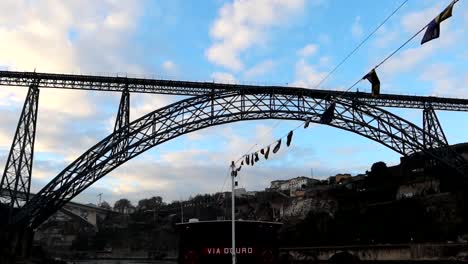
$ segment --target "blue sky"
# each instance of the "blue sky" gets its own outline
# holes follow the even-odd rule
[[[235,83],[290,85],[312,88],[345,56],[403,1],[398,0],[366,1],[311,0],[187,1],[1,1],[0,9],[0,68],[9,70],[50,72],[137,76],[151,78],[167,78]],[[153,149],[128,162],[99,181],[75,199],[80,202],[96,202],[98,193],[103,193],[103,198],[111,203],[122,197],[130,198],[135,204],[141,198],[159,195],[168,201],[187,198],[196,194],[222,190],[230,160],[238,158],[255,144],[262,147],[297,126],[299,122],[270,120],[238,123],[210,128],[177,138]],[[111,132],[120,95],[112,93],[42,89],[33,179],[33,192],[38,190],[80,154]],[[383,93],[395,93],[468,98],[468,38],[465,33],[468,23],[468,3],[460,0],[454,8],[453,17],[442,23],[440,38],[420,47],[420,35],[378,69]],[[296,130],[292,148],[283,149],[270,160],[242,170],[240,185],[250,190],[260,190],[268,186],[269,181],[313,174],[317,179],[341,172],[359,173],[369,169],[373,162],[382,160],[391,165],[399,163],[399,155],[377,143],[348,132],[317,125],[305,130]],[[441,11],[450,2],[432,0],[420,1],[410,0],[357,52],[325,82],[319,89],[346,89]],[[3,168],[26,92],[24,87],[0,87],[0,155]],[[450,143],[466,142],[466,113],[440,112],[439,117]],[[132,120],[182,97],[132,94]],[[418,110],[390,110],[421,126],[422,112]],[[370,91],[370,84],[362,81],[352,90]]]

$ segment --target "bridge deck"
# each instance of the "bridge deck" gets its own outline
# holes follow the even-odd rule
[[[348,92],[325,90],[309,89],[285,86],[266,86],[227,84],[208,82],[180,81],[173,80],[115,77],[46,73],[25,72],[5,71],[0,71],[0,85],[11,86],[29,86],[35,80],[40,80],[39,85],[42,88],[53,88],[83,90],[110,91],[119,92],[127,89],[131,92],[176,95],[195,96],[215,92],[233,89],[243,89],[247,91],[254,89],[270,89],[274,92],[279,90],[283,93],[302,94],[319,98],[323,98],[329,96],[339,96],[349,98],[357,98],[366,103],[374,106],[423,109],[430,105],[436,110],[459,111],[468,111],[468,99],[448,98],[425,96],[417,96],[390,94],[383,94],[378,97],[372,97],[370,93],[356,92]]]

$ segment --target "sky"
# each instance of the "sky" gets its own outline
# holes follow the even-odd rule
[[[331,70],[396,8],[403,0],[384,0],[380,1],[296,0],[116,1],[112,0],[94,1],[51,1],[0,0],[0,69],[8,70],[138,77],[248,84],[280,85],[335,90],[343,90],[350,86],[437,15],[450,2],[443,0],[409,1],[322,85],[316,86]],[[154,148],[127,162],[107,175],[76,197],[74,201],[85,203],[98,203],[98,193],[111,204],[121,198],[129,198],[134,205],[141,199],[161,195],[165,201],[183,200],[201,193],[213,193],[228,189],[227,180],[229,161],[239,159],[243,154],[269,144],[300,124],[296,121],[263,121],[245,121],[213,127],[181,136]],[[31,192],[37,192],[82,153],[112,132],[120,93],[60,90],[42,88],[40,98]],[[291,148],[282,147],[279,153],[253,167],[244,167],[239,176],[239,185],[249,190],[264,190],[272,180],[306,176],[322,179],[338,173],[364,173],[374,162],[383,161],[390,165],[399,164],[400,155],[378,143],[349,132],[321,125],[313,125],[308,130],[296,129]],[[468,98],[468,26],[468,2],[461,0],[455,5],[452,17],[442,23],[440,38],[419,46],[422,33],[378,69],[382,93]],[[0,86],[0,168],[2,172],[27,90],[23,87]],[[467,113],[438,111],[438,116],[450,144],[468,141]],[[131,93],[131,120],[179,100],[180,96],[149,95]],[[422,110],[388,109],[404,118],[422,127]],[[370,92],[369,82],[361,82],[354,89]]]

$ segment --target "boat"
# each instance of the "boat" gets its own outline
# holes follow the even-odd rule
[[[184,223],[175,224],[179,233],[179,249],[178,264],[230,264],[232,260],[231,231],[232,220],[202,221],[195,220]],[[235,220],[236,236],[236,263],[241,264],[278,263],[279,248],[277,233],[282,224],[277,222]]]

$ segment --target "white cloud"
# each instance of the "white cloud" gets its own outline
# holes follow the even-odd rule
[[[35,159],[42,159],[41,154],[54,154],[62,160],[70,161],[74,159],[88,148],[95,144],[101,138],[105,136],[106,132],[100,125],[101,117],[99,114],[95,114],[93,120],[79,119],[75,118],[63,113],[56,113],[49,110],[39,110],[36,132],[35,151]],[[6,110],[2,110],[2,117],[0,120],[0,150],[7,152],[11,145],[15,131],[16,125],[19,119],[20,113],[16,111]]]
[[[272,70],[275,65],[275,63],[271,60],[270,59],[261,62],[255,65],[251,68],[245,71],[244,75],[249,78],[250,78],[263,75],[264,74],[271,70]]]
[[[323,67],[327,67],[330,66],[331,62],[331,58],[328,56],[323,56],[319,58],[319,66]]]
[[[90,92],[78,91],[74,91],[51,89],[42,89],[40,93],[40,97],[39,104],[40,111],[44,110],[48,110],[52,113],[58,114],[59,113],[64,113],[70,116],[81,117],[90,117],[94,115],[98,111],[94,103],[88,97]]]
[[[228,163],[221,163],[217,162],[209,165],[192,165],[187,158],[183,158],[176,161],[181,165],[176,168],[173,164],[167,163],[154,162],[152,163],[139,161],[135,162],[133,166],[128,166],[126,170],[122,168],[115,171],[105,179],[106,187],[98,181],[95,186],[101,189],[108,200],[117,199],[117,197],[125,197],[131,199],[134,204],[141,199],[157,195],[162,196],[165,201],[169,201],[182,199],[186,199],[197,194],[214,193],[228,190],[228,185],[223,185],[225,179],[228,174]],[[240,186],[244,186],[249,190],[262,190],[269,186],[270,181],[280,178],[291,178],[302,174],[302,170],[292,167],[284,168],[280,171],[275,167],[257,166],[259,167],[244,167],[239,180]],[[209,160],[214,155],[200,155],[201,159]],[[93,187],[88,190],[92,191]]]
[[[108,72],[122,72],[126,70],[141,73],[144,68],[131,61],[132,50],[128,40],[136,28],[136,23],[140,14],[140,3],[129,1],[121,1],[117,2],[109,0],[96,2],[68,1],[0,1],[0,65],[11,70],[30,71],[36,68],[38,72],[77,72],[98,74],[104,70]],[[38,162],[52,155],[57,159],[67,161],[74,159],[85,150],[93,145],[108,132],[105,125],[107,114],[104,103],[109,94],[41,88],[35,149],[36,154],[35,158]],[[0,149],[9,149],[27,90],[23,87],[2,87],[0,102],[2,117],[0,121]],[[38,168],[38,177],[43,178],[47,176],[44,169]],[[56,171],[50,173],[49,177],[55,176]]]
[[[91,2],[61,2],[1,1],[0,6],[0,65],[21,70],[31,70],[36,67],[40,71],[75,72],[117,72],[129,71],[142,72],[143,68],[125,56],[127,50],[132,50],[128,42],[129,35],[134,31],[138,17],[138,8],[134,1],[122,2],[107,1]],[[106,197],[126,196],[133,200],[158,195],[164,196],[166,200],[178,199],[180,194],[186,198],[189,194],[219,191],[226,174],[226,163],[248,150],[253,141],[266,144],[273,141],[273,132],[268,126],[257,126],[252,136],[235,136],[239,131],[227,128],[221,130],[226,143],[217,151],[208,151],[202,148],[189,147],[179,152],[160,153],[160,160],[153,155],[142,161],[135,159],[126,164],[92,186],[86,193],[97,189],[106,191]],[[113,125],[120,95],[116,93],[110,94],[41,89],[38,129],[34,173],[38,176],[34,186],[44,183],[64,168],[66,164],[108,134]],[[237,11],[232,19],[247,27],[245,35],[234,30],[234,58],[239,60],[242,51],[261,42],[270,25],[279,25],[293,12],[301,9],[302,1],[282,1],[252,4],[239,1],[231,5],[236,10],[241,6],[246,6],[249,18],[244,18],[245,12]],[[14,130],[27,88],[4,88],[0,94],[0,106],[6,106],[8,112],[2,109],[0,123],[0,155],[8,151]],[[268,185],[270,180],[300,175],[300,169],[293,167],[273,167],[246,169],[241,177],[250,189],[262,189]],[[163,106],[176,97],[169,98],[159,95],[132,95],[131,114],[133,119]],[[225,72],[214,72],[213,78],[236,82],[233,74]],[[40,164],[45,160],[57,160],[59,164]],[[252,67],[252,73],[262,73],[261,67]],[[215,38],[218,43],[223,44],[228,37]],[[285,157],[284,146],[276,158]],[[262,69],[273,63],[266,61]],[[242,37],[247,37],[248,41],[243,44]],[[97,201],[94,193],[90,201]],[[105,102],[112,97],[112,104]],[[250,33],[260,33],[253,37]]]
[[[318,41],[322,44],[326,45],[331,43],[331,37],[329,35],[321,33],[318,37]]]
[[[430,82],[433,86],[432,93],[433,96],[442,96],[464,98],[468,97],[468,87],[465,86],[468,80],[468,73],[466,72],[463,74],[455,74],[450,66],[445,64],[438,63],[436,64],[432,64],[426,67],[422,73],[420,77],[421,80]]]
[[[380,68],[380,72],[384,75],[393,75],[404,72],[407,72],[411,70],[422,61],[431,55],[435,51],[432,45],[428,44],[421,47],[410,48],[402,51],[400,54],[395,56],[396,57],[391,58],[384,64]]]
[[[413,48],[409,48],[405,49],[390,59],[380,67],[380,72],[384,75],[394,75],[398,73],[407,72],[412,70],[426,60],[429,59],[432,54],[439,51],[442,51],[456,42],[460,37],[462,32],[454,29],[450,29],[450,23],[442,23],[441,26],[441,32],[443,32],[444,36],[442,36],[438,39],[433,40],[421,46],[417,46]]]
[[[465,22],[468,22],[468,8],[465,8],[462,14],[462,16]]]
[[[167,73],[173,74],[177,71],[177,67],[175,63],[169,60],[167,60],[163,62],[162,66],[163,70]]]
[[[43,1],[39,2],[19,1],[8,3],[2,1],[0,9],[0,36],[0,64],[5,65],[10,69],[23,71],[37,69],[38,72],[93,72],[104,69],[110,71],[119,72],[123,69],[135,70],[141,73],[141,68],[126,61],[120,50],[126,47],[126,39],[135,27],[135,19],[139,11],[139,6],[131,1],[116,3],[111,1],[89,2],[85,4],[80,2],[53,2]],[[79,93],[68,90],[42,90],[40,97],[40,109],[48,109],[61,112],[80,117],[91,115],[95,109],[88,93]],[[25,99],[17,100],[16,91],[8,95],[2,94],[0,105],[21,102]],[[70,38],[72,32],[74,37]]]
[[[329,1],[327,0],[309,0],[310,3],[314,6],[327,6],[329,3]]]
[[[15,87],[2,87],[2,90],[0,94],[0,106],[12,106],[19,105],[24,102],[25,97],[26,99],[27,89]]]
[[[394,44],[395,40],[397,40],[398,39],[400,35],[400,31],[398,30],[390,30],[384,26],[383,26],[376,32],[377,34],[374,44],[379,48],[383,48]]]
[[[440,13],[442,6],[441,2],[440,4],[439,2],[436,6],[430,7],[419,11],[411,12],[407,14],[402,18],[401,23],[403,27],[404,30],[409,33],[415,33],[430,22],[432,19]]]
[[[317,70],[315,66],[307,63],[304,59],[300,59],[296,64],[295,69],[296,80],[295,81],[292,85],[293,86],[313,88],[314,87],[326,76],[326,72],[321,72]]]
[[[36,67],[38,71],[71,72],[84,70],[93,71],[98,69],[104,64],[109,71],[118,71],[128,64],[116,50],[125,47],[128,34],[135,28],[135,23],[139,10],[139,5],[131,1],[127,1],[116,3],[112,1],[89,2],[85,3],[77,2],[43,2],[15,1],[14,4],[1,3],[8,6],[0,8],[0,17],[4,17],[0,24],[0,63],[16,69],[32,70]],[[70,40],[70,32],[74,32],[75,37]]]
[[[211,77],[215,82],[228,83],[235,83],[237,82],[235,77],[232,74],[224,72],[216,72],[212,73]]]
[[[298,55],[299,55],[303,57],[307,57],[316,54],[316,53],[318,50],[318,46],[314,44],[309,44],[307,45],[298,51]]]
[[[358,15],[355,19],[353,24],[351,28],[351,33],[354,38],[361,38],[363,34],[363,29],[360,21],[361,19],[360,15],[359,17]]]
[[[209,61],[215,64],[237,71],[243,69],[244,65],[240,57],[242,52],[255,45],[265,41],[267,31],[272,26],[281,24],[291,16],[302,10],[305,0],[280,0],[270,1],[258,0],[248,1],[236,0],[232,3],[226,3],[219,11],[218,17],[211,27],[210,34],[215,42],[207,49],[205,54]]]
[[[450,19],[445,21],[441,25],[441,34],[440,38],[431,41],[421,46],[419,44],[424,32],[418,35],[410,44],[417,44],[411,48],[405,47],[383,64],[379,69],[379,74],[382,80],[388,80],[398,74],[411,72],[426,65],[435,63],[432,60],[437,54],[447,52],[448,48],[459,42],[463,35],[463,29],[458,27]],[[397,39],[402,43],[406,38],[418,31],[437,15],[443,8],[442,3],[438,3],[434,6],[430,7],[405,14],[400,21],[400,26],[392,30],[387,27],[382,27],[377,33],[378,37],[374,43],[377,47],[381,48],[385,47],[392,42]],[[379,56],[369,67],[373,67],[378,62],[384,58]],[[405,32],[410,33],[403,40],[401,38]],[[398,29],[404,28],[404,31]]]
[[[218,153],[208,160],[204,157],[212,155],[213,151],[209,151],[204,149],[186,149],[179,151],[173,151],[162,153],[161,154],[160,162],[168,164],[172,164],[172,166],[177,167],[183,167],[189,164],[185,162],[179,162],[182,160],[190,160],[189,163],[193,165],[208,166],[212,165],[214,163],[222,163],[224,159],[219,159],[220,155]]]
[[[151,112],[167,105],[171,103],[175,102],[180,98],[173,96],[169,95],[147,94],[131,94],[131,102],[130,107],[131,105],[130,117],[132,121],[141,117]],[[113,126],[115,117],[114,116],[111,121]],[[116,112],[118,106],[116,104]]]
[[[450,69],[447,65],[438,63],[437,64],[433,64],[426,67],[424,71],[421,75],[421,79],[424,80],[432,80],[443,79],[447,76],[450,71]]]
[[[175,151],[160,151],[159,158],[140,156],[123,165],[112,172],[102,180],[98,181],[94,186],[104,192],[106,197],[126,197],[135,201],[155,195],[162,195],[166,201],[175,200],[182,198],[186,199],[191,195],[199,193],[214,193],[222,190],[223,183],[228,171],[228,166],[231,160],[238,160],[246,151],[255,150],[275,141],[273,120],[266,124],[259,124],[254,126],[251,133],[244,135],[240,134],[238,130],[239,126],[219,126],[200,130],[198,140],[215,140],[222,146],[217,150],[207,149],[203,142],[191,146],[187,145],[183,150]],[[309,166],[313,164],[317,171],[323,171],[322,166],[311,149],[303,149],[298,146],[287,148],[284,144],[279,152],[272,156],[270,162],[265,163],[260,155],[262,165],[251,167],[244,166],[241,173],[240,184],[250,190],[261,190],[269,186],[270,181],[276,179],[289,178],[301,175],[303,169],[292,165],[286,166],[276,166],[274,161],[286,160],[292,152],[300,153],[303,162]],[[258,143],[253,148],[253,142]]]
[[[17,123],[19,118],[19,114],[17,114],[17,112],[9,110],[2,110],[2,117],[0,120],[0,149],[5,150],[6,153],[9,149],[11,144],[13,140],[13,137],[16,126],[11,124],[15,124]]]

